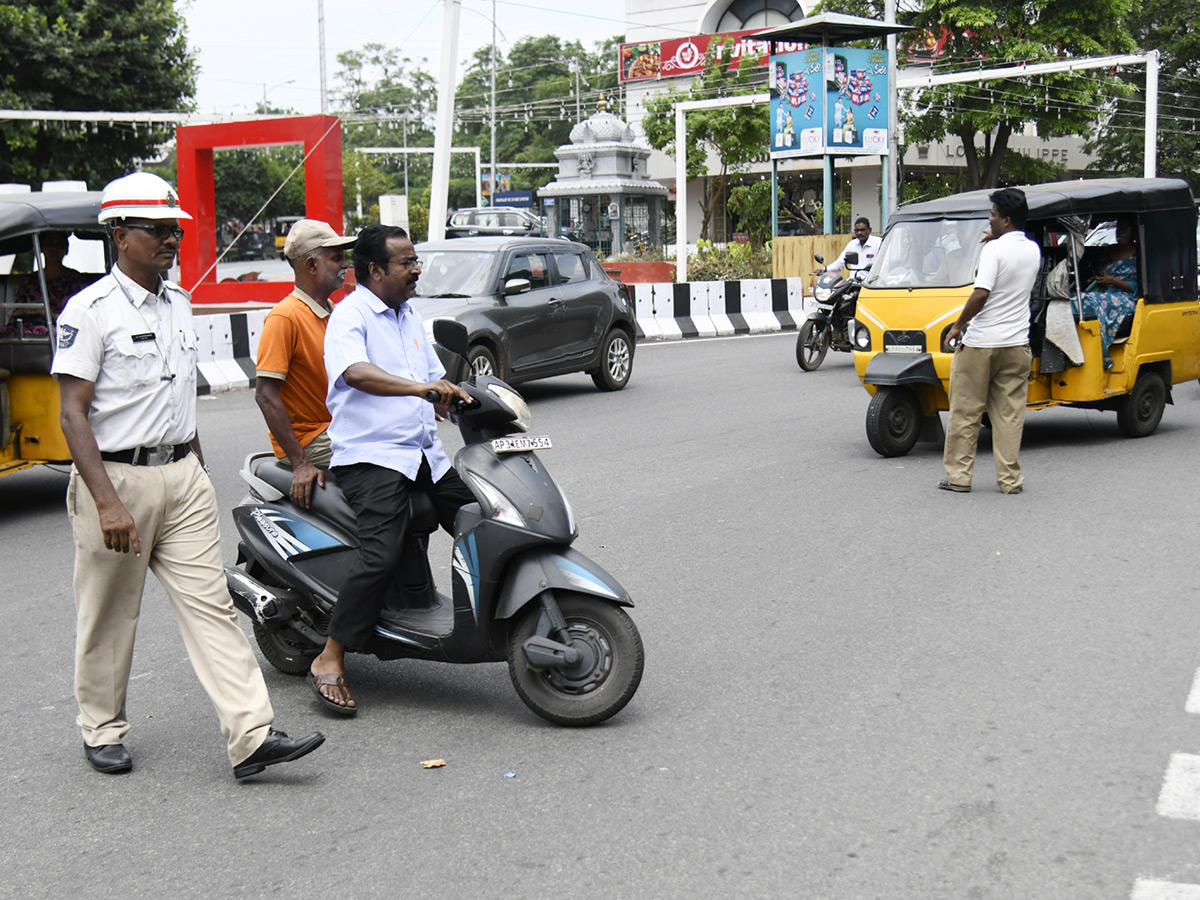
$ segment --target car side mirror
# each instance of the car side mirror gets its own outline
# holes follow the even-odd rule
[[[504,289],[504,294],[508,296],[527,292],[531,290],[531,283],[528,279],[522,278],[510,278],[505,282]]]

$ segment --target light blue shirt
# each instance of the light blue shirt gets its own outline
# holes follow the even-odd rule
[[[349,386],[342,376],[351,365],[361,362],[370,363],[394,375],[425,384],[443,378],[446,373],[427,337],[420,315],[406,302],[397,313],[368,288],[361,285],[336,306],[329,317],[325,339],[325,361],[328,377],[327,405],[332,419],[328,430],[332,448],[331,466],[368,463],[394,470],[415,481],[423,457],[428,460],[434,482],[450,469],[450,462],[437,435],[434,406],[422,397],[377,396]]]

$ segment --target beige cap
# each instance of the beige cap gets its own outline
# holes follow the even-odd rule
[[[289,259],[297,259],[318,248],[325,247],[351,248],[358,238],[351,236],[339,236],[329,224],[318,220],[302,219],[293,224],[288,232],[284,248],[284,254]]]

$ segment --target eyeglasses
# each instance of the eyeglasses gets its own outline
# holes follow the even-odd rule
[[[396,263],[411,271],[420,268],[423,263],[419,258],[413,257],[412,258],[392,259],[387,260],[388,268],[392,263]]]
[[[178,241],[182,239],[185,233],[184,229],[178,226],[173,226],[162,224],[153,225],[132,223],[125,223],[120,227],[139,229],[153,234],[158,240],[163,241],[173,238]]]

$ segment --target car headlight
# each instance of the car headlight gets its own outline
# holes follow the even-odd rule
[[[487,384],[487,390],[512,410],[516,416],[514,424],[519,431],[528,432],[532,425],[532,414],[526,403],[518,393],[496,383]]]
[[[484,513],[493,519],[520,528],[527,528],[527,524],[524,518],[510,500],[493,485],[470,472],[463,472],[462,475],[484,500],[483,509]]]
[[[866,326],[856,320],[852,320],[852,332],[854,336],[854,344],[857,350],[869,350],[871,345],[870,331]]]

